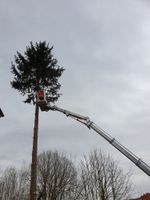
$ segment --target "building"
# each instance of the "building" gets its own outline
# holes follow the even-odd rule
[[[130,199],[133,200],[150,200],[150,193],[147,193],[145,194],[140,197],[135,199]]]
[[[147,193],[143,195],[138,199],[141,200],[150,200],[150,193]]]

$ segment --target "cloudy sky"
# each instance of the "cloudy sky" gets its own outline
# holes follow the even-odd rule
[[[38,0],[23,1],[15,0],[10,1],[6,0],[1,0],[0,3],[0,71],[0,89],[1,93],[0,106],[5,114],[5,118],[0,119],[0,166],[14,165],[20,167],[23,161],[30,162],[31,158],[32,137],[33,129],[34,107],[23,103],[23,97],[10,87],[10,81],[14,78],[10,72],[11,63],[17,51],[24,52],[26,47],[30,42],[47,41],[50,45],[54,45],[54,55],[59,60],[59,65],[65,67],[65,71],[60,79],[62,96],[57,103],[58,106],[88,116],[98,125],[114,137],[122,144],[150,165],[150,95],[150,0],[74,0],[46,0],[42,1]],[[114,159],[118,160],[121,167],[126,171],[131,170],[133,175],[133,181],[136,187],[137,194],[149,192],[150,178],[139,169],[107,142],[93,131],[89,131],[86,127],[56,112],[40,113],[39,148],[39,152],[50,149],[56,149],[65,151],[75,156],[79,159],[85,154],[94,148],[102,149],[105,152],[111,153]]]

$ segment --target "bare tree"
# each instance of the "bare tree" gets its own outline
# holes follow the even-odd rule
[[[38,182],[39,198],[37,199],[50,200],[69,200],[74,199],[77,182],[77,173],[75,168],[73,162],[66,157],[63,153],[59,153],[56,151],[54,152],[50,151],[46,151],[48,152],[43,152],[38,158]]]
[[[1,174],[0,181],[0,200],[20,200],[20,199],[24,200],[28,200],[29,198],[29,175],[28,171],[18,170],[14,167],[8,167],[8,169],[7,167],[2,175]]]
[[[106,155],[104,154],[100,151],[95,150],[91,152],[89,156],[85,156],[83,161],[81,161],[81,179],[82,191],[82,195],[81,199],[84,200],[84,199],[89,200],[117,200],[130,198],[129,197],[132,190],[130,178],[129,174],[124,174],[122,169],[119,167],[117,162],[112,159],[110,155]]]
[[[38,157],[38,174],[37,184],[38,188],[37,192],[37,200],[112,200],[129,199],[132,188],[130,177],[128,173],[124,174],[122,169],[119,167],[118,162],[114,161],[111,156],[103,153],[101,151],[93,150],[89,155],[84,157],[77,169],[71,158],[67,158],[67,157],[64,153],[60,153],[56,151],[49,151],[41,153]],[[29,193],[30,189],[30,170],[22,169],[24,170],[18,170],[14,167],[8,167],[0,176],[0,200],[28,200],[30,197]]]

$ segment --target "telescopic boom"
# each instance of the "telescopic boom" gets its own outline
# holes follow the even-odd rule
[[[58,111],[64,114],[68,117],[70,117],[86,125],[89,129],[93,129],[96,132],[106,140],[112,145],[125,156],[130,160],[138,167],[143,171],[149,176],[150,176],[150,166],[149,166],[143,161],[138,157],[132,153],[132,152],[122,145],[113,137],[100,128],[94,123],[91,121],[89,117],[83,116],[79,114],[71,112],[72,111],[65,110],[60,108],[56,106],[54,106],[46,105],[45,107],[40,110],[44,111],[48,111],[50,110],[54,111]]]

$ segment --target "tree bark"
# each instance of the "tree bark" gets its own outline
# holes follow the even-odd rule
[[[35,108],[35,113],[34,128],[33,139],[32,156],[31,171],[31,175],[30,192],[30,200],[36,200],[37,196],[37,187],[36,189],[37,185],[37,159],[38,143],[38,130],[39,114],[39,107],[36,103]]]

